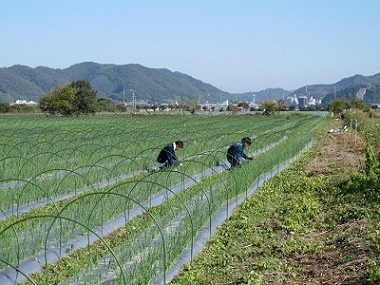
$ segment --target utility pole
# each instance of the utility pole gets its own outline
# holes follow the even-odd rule
[[[131,88],[132,94],[132,108],[135,109],[136,109],[136,98],[135,91],[132,89]]]

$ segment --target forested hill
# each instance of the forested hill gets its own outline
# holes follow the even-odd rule
[[[372,76],[365,76],[357,74],[353,76],[343,79],[333,84],[318,84],[305,86],[293,91],[291,95],[313,97],[317,99],[322,99],[322,103],[326,105],[332,100],[338,98],[343,98],[350,100],[354,98],[358,98],[362,99],[370,105],[374,103],[380,103],[380,72]]]
[[[144,100],[152,102],[165,102],[172,103],[178,100],[188,100],[192,98],[196,100],[223,100],[228,99],[229,92],[224,92],[209,84],[203,82],[183,73],[177,72],[173,72],[167,69],[155,69],[149,68],[136,64],[120,65],[106,64],[100,64],[89,62],[76,64],[66,69],[54,69],[46,67],[38,67],[34,68],[18,65],[6,68],[0,68],[0,93],[1,101],[10,102],[20,99],[21,100],[36,101],[38,97],[63,84],[67,84],[80,79],[84,79],[89,81],[94,89],[98,91],[99,97],[104,97],[119,101],[130,101],[133,91],[136,96],[136,100]]]
[[[338,98],[345,98],[350,101],[352,98],[359,97],[369,104],[380,103],[380,72],[372,76],[355,75],[341,80],[332,84],[316,84],[303,86],[293,91],[287,91],[281,88],[271,89],[267,89],[257,92],[250,92],[239,94],[239,99],[248,101],[255,97],[257,101],[280,99],[284,99],[290,96],[300,97],[301,96],[312,97],[316,99],[321,99],[323,105],[327,105],[332,100]]]
[[[322,102],[324,104],[328,104],[331,100],[339,98],[349,98],[347,99],[356,98],[361,99],[370,104],[380,104],[380,73],[377,74],[372,76],[368,76],[356,75],[342,80],[337,83],[333,91],[324,96]]]
[[[312,96],[317,99],[324,99],[323,103],[327,104],[330,100],[340,97],[348,98],[364,92],[363,100],[370,104],[380,102],[380,73],[372,76],[357,75],[343,79],[336,83],[330,84],[318,84],[303,86],[293,91],[288,91],[281,88],[269,88],[259,91],[232,94],[221,90],[209,84],[177,71],[173,72],[164,68],[158,69],[148,68],[138,64],[117,65],[111,64],[101,64],[90,62],[76,64],[64,69],[55,69],[47,67],[40,67],[32,68],[27,66],[17,65],[0,69],[0,102],[14,102],[18,100],[37,101],[39,97],[63,84],[67,84],[80,79],[88,80],[93,88],[98,91],[98,97],[103,97],[118,101],[131,102],[133,93],[137,101],[144,101],[148,103],[172,103],[182,100],[186,101],[190,100],[220,102],[227,99],[233,102],[243,101],[250,102],[254,100],[258,103],[263,101],[284,99],[289,96]]]

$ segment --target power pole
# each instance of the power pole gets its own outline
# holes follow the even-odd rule
[[[132,108],[135,109],[136,109],[136,98],[135,91],[132,89],[131,88],[132,94]]]

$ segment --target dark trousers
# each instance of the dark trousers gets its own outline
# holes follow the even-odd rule
[[[238,166],[240,165],[238,160],[233,158],[228,158],[228,162],[231,164],[231,168],[234,167]]]

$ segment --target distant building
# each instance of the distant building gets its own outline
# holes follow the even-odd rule
[[[16,102],[14,103],[9,104],[11,105],[37,105],[37,103],[33,101],[20,100],[16,100]]]
[[[298,99],[298,103],[300,104],[298,104],[300,108],[307,107],[308,105],[308,98],[305,96],[299,96]]]
[[[250,102],[252,103],[249,103],[249,107],[251,108],[258,109],[259,107],[259,105],[254,102]]]
[[[285,104],[289,106],[298,106],[298,100],[295,94],[292,96],[290,96],[285,99]]]
[[[316,106],[317,104],[317,100],[312,97],[314,96],[311,96],[308,100],[308,106]]]

